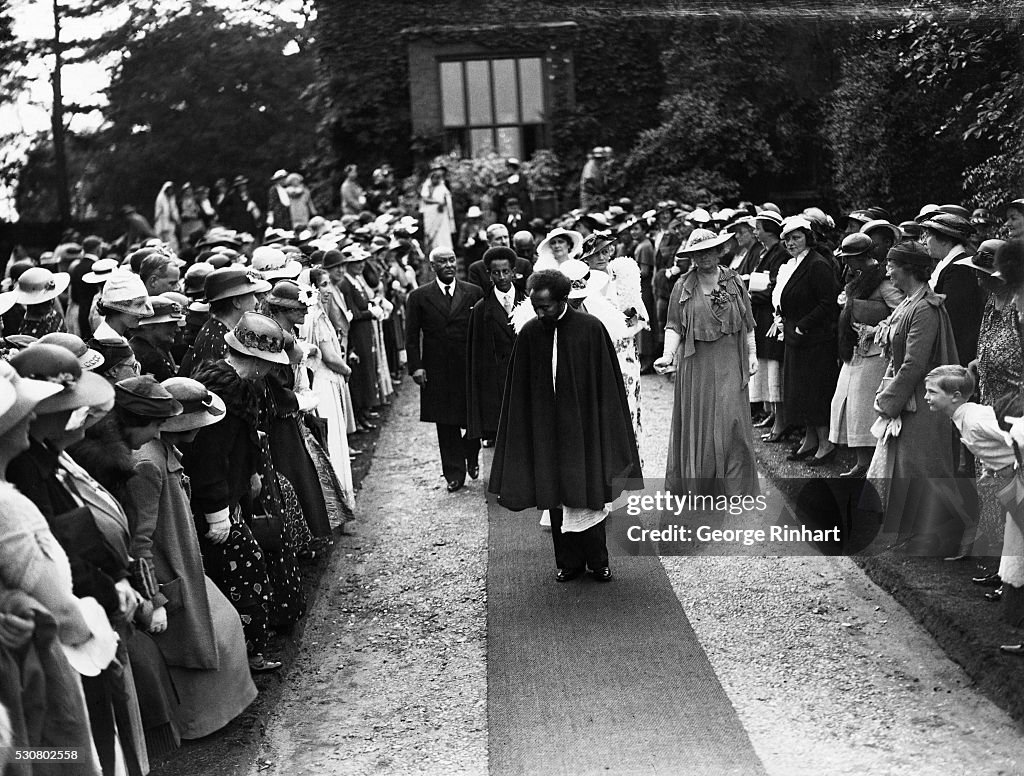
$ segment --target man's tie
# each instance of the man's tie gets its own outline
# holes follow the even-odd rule
[[[503,306],[507,315],[510,315],[512,310],[512,301],[509,295],[504,295],[502,298]]]
[[[445,284],[444,291],[447,308],[450,312],[452,306],[453,296],[451,286]]]

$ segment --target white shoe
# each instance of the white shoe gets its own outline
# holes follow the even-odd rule
[[[550,514],[549,510],[543,510],[541,516],[539,523],[540,526],[550,528],[551,526],[550,518]]]

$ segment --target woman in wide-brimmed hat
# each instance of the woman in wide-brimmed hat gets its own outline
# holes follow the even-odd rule
[[[562,263],[571,258],[578,258],[583,242],[583,235],[578,232],[558,227],[551,231],[537,247],[537,260],[534,266],[535,271],[547,269],[558,269]]]
[[[0,295],[0,309],[9,309],[3,317],[3,331],[5,335],[22,334],[37,337],[56,331],[65,331],[64,318],[56,300],[67,288],[70,282],[70,275],[65,272],[54,272],[42,267],[32,267],[21,273],[12,291]]]
[[[955,262],[972,252],[971,239],[976,231],[967,218],[960,215],[940,211],[930,214],[922,223],[924,244],[935,264],[930,276],[929,284],[936,293],[945,296],[945,308],[953,327],[958,355],[963,366],[975,358],[977,351],[977,340],[985,300],[984,294],[978,286],[972,270]],[[959,454],[959,444],[955,450]]]
[[[832,261],[815,250],[814,228],[803,216],[792,216],[782,223],[781,239],[792,258],[780,268],[776,287],[771,296],[779,321],[771,335],[780,336],[786,349],[782,364],[782,395],[787,423],[805,425],[803,440],[788,456],[791,461],[809,460],[807,465],[818,466],[830,462],[836,455],[836,448],[827,438],[832,399],[839,374],[836,352],[836,322],[839,316],[839,285]]]
[[[153,636],[170,670],[180,701],[175,717],[184,739],[195,739],[217,731],[240,713],[257,695],[247,664],[244,632],[237,613],[223,593],[203,572],[203,559],[184,480],[180,448],[189,445],[200,430],[223,420],[226,414],[224,402],[199,382],[186,378],[171,378],[160,384],[163,391],[182,407],[182,413],[165,419],[158,406],[136,408],[142,415],[154,411],[162,422],[159,438],[148,442],[132,454],[133,474],[126,487],[137,510],[132,539],[132,555],[151,561],[164,600],[153,614]]]
[[[958,363],[953,329],[942,298],[928,286],[933,262],[927,251],[918,243],[900,242],[887,255],[888,274],[892,284],[907,296],[878,328],[876,339],[882,346],[889,364],[873,405],[880,418],[879,428],[887,428],[876,447],[867,476],[883,496],[884,521],[882,530],[885,540],[894,540],[916,553],[953,555],[959,547],[964,528],[962,503],[956,489],[949,486],[954,476],[951,420],[944,414],[928,411],[925,401],[925,377],[935,366]],[[892,421],[901,421],[897,436],[892,433]]]
[[[273,367],[266,377],[267,423],[270,449],[286,505],[297,499],[301,506],[299,518],[305,518],[307,543],[311,545],[312,537],[323,538],[330,535],[331,529],[323,489],[318,472],[304,438],[309,433],[299,413],[313,409],[315,398],[309,388],[306,373],[306,345],[295,341],[298,326],[302,325],[313,302],[313,293],[290,280],[280,280],[263,301],[263,312],[275,320],[287,334],[291,335],[289,353],[292,363]],[[312,546],[302,549],[313,553]]]
[[[260,546],[249,527],[256,515],[269,515],[281,521],[280,509],[263,501],[263,474],[268,453],[260,436],[261,414],[265,407],[259,380],[277,364],[288,365],[284,331],[272,318],[253,312],[245,312],[224,336],[228,351],[225,358],[202,365],[193,377],[225,401],[227,417],[215,427],[201,428],[182,461],[192,486],[192,508],[201,527],[201,545],[207,573],[234,604],[243,618],[251,666],[257,671],[279,668],[280,662],[264,657],[269,645],[269,623],[284,626],[297,620],[305,608],[300,580],[286,541],[271,521],[259,520],[267,528]]]
[[[0,360],[0,594],[0,611],[7,619],[7,640],[19,626],[24,634],[22,643],[7,642],[0,651],[17,650],[19,655],[5,662],[5,672],[0,677],[0,693],[28,702],[10,706],[14,730],[19,731],[11,743],[16,746],[39,747],[55,740],[83,752],[92,749],[90,723],[78,673],[72,668],[61,647],[84,647],[97,642],[74,594],[70,561],[37,506],[7,480],[8,463],[29,448],[29,429],[37,404],[63,389],[59,384],[22,378],[11,365]],[[40,674],[44,677],[47,692],[27,693]],[[44,635],[47,623],[56,624],[56,637]],[[97,625],[110,635],[110,627],[104,620]]]
[[[758,370],[754,339],[754,323],[746,287],[736,272],[719,264],[732,234],[719,235],[700,228],[693,230],[681,252],[690,260],[691,268],[674,286],[670,297],[663,355],[654,362],[659,373],[676,372],[665,487],[676,493],[694,492],[715,495],[758,495],[759,487],[754,456],[748,389],[749,376]]]

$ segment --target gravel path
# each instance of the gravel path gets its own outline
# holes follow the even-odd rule
[[[251,774],[487,774],[485,588],[487,523],[482,480],[455,494],[447,494],[440,471],[434,426],[418,422],[418,397],[415,386],[405,384],[378,443],[372,467],[357,498],[357,520],[340,539],[309,619],[299,654],[287,677],[290,685],[268,723],[266,737]]]
[[[311,613],[299,653],[250,774],[483,774],[487,773],[485,595],[487,522],[482,483],[472,483],[459,494],[447,495],[440,475],[433,426],[417,422],[418,398],[410,385],[395,405],[359,499],[358,520],[341,539]],[[848,559],[816,557],[762,558],[690,557],[663,559],[670,580],[762,760],[773,776],[892,774],[937,775],[1024,774],[1024,748],[1018,727],[970,686],[969,680],[910,616]],[[670,381],[644,377],[645,453],[649,476],[662,476],[672,391]],[[485,450],[481,468],[486,476],[491,455]],[[609,773],[630,773],[622,766]]]

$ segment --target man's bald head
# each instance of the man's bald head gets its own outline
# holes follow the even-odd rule
[[[516,232],[513,236],[512,241],[512,246],[518,256],[531,260],[535,253],[535,239],[533,233],[525,230],[521,230]]]
[[[493,224],[486,228],[486,237],[490,247],[509,247],[509,233],[507,227],[501,224]]]

